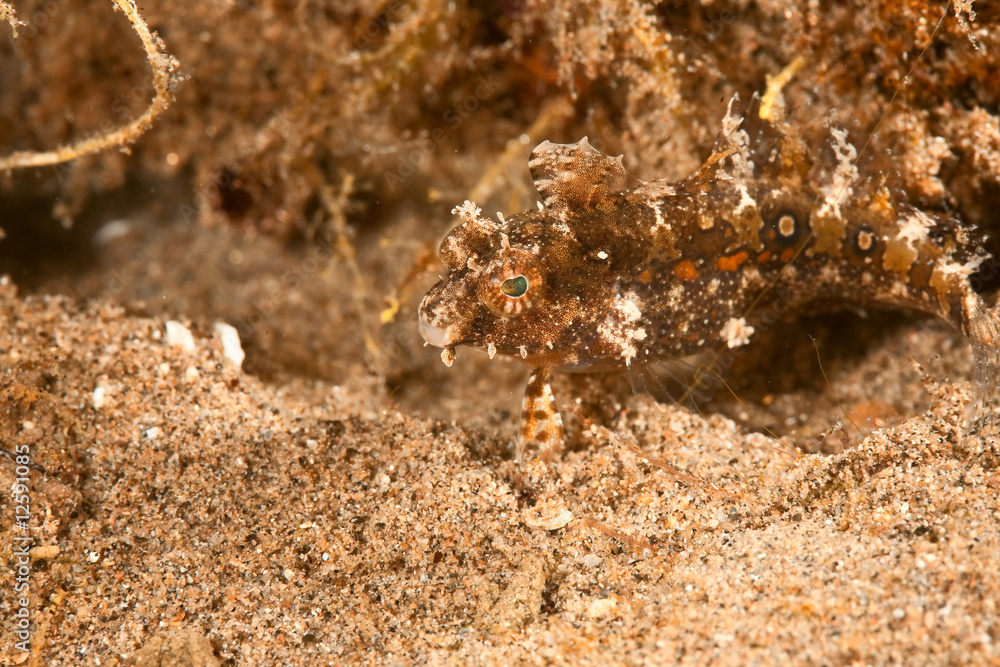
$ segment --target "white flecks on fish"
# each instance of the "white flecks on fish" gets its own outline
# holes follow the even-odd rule
[[[738,318],[730,318],[723,327],[720,336],[730,349],[743,346],[750,342],[752,336],[755,331],[754,327],[747,324],[745,318],[742,317]]]

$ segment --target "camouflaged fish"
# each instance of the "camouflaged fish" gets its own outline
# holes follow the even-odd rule
[[[419,307],[420,333],[429,344],[443,348],[442,359],[450,366],[460,345],[524,359],[533,371],[523,401],[518,457],[530,441],[557,451],[563,440],[562,424],[549,384],[550,372],[600,370],[680,357],[711,348],[724,350],[743,347],[787,310],[826,310],[853,304],[912,309],[931,313],[951,323],[973,341],[980,403],[993,402],[997,389],[998,319],[970,286],[969,277],[988,256],[956,221],[894,200],[885,186],[865,195],[857,194],[856,150],[847,142],[847,131],[831,130],[837,167],[816,177],[805,147],[787,124],[762,120],[753,112],[747,124],[729,112],[717,148],[702,168],[682,182],[642,181],[623,168],[622,159],[605,156],[584,140],[566,146],[543,141],[530,155],[529,170],[542,199],[536,209],[493,221],[470,202],[453,210],[464,222],[445,236],[439,251],[448,273],[427,293]]]

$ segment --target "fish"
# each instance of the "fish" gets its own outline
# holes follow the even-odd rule
[[[469,200],[452,210],[461,220],[442,240],[438,254],[447,272],[424,296],[418,308],[419,331],[427,344],[442,348],[442,360],[450,367],[460,345],[520,359],[532,369],[523,400],[516,452],[518,462],[530,444],[546,453],[559,452],[564,439],[563,423],[550,384],[551,373],[636,368],[713,349],[723,356],[752,343],[762,330],[787,313],[828,311],[848,307],[880,307],[921,311],[945,320],[973,342],[976,393],[966,429],[972,438],[995,432],[1000,358],[1000,320],[969,281],[991,259],[974,230],[951,215],[916,207],[881,179],[860,180],[857,152],[844,129],[830,127],[828,166],[816,168],[810,149],[787,120],[762,114],[756,95],[742,117],[731,102],[712,153],[696,172],[679,181],[638,179],[624,167],[622,156],[610,157],[595,149],[586,137],[573,144],[540,143],[532,152],[527,165],[540,198],[535,209],[493,219]]]

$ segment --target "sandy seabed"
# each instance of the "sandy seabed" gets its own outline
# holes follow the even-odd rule
[[[410,663],[453,664],[563,663],[818,664],[990,664],[1000,659],[995,637],[1000,531],[996,454],[959,444],[969,353],[959,337],[932,327],[904,324],[850,364],[831,362],[832,391],[848,402],[881,389],[881,400],[901,406],[916,393],[925,396],[925,412],[878,430],[836,454],[805,454],[714,413],[657,405],[629,395],[601,395],[616,415],[607,420],[588,406],[603,389],[587,380],[556,383],[575,436],[560,461],[514,466],[510,446],[523,372],[467,351],[447,370],[430,350],[440,401],[386,396],[377,379],[264,381],[240,369],[215,331],[177,323],[129,312],[107,300],[80,302],[63,296],[22,296],[8,278],[0,288],[5,450],[27,444],[34,467],[30,473],[32,545],[58,548],[58,555],[34,561],[30,579],[33,650],[43,664],[133,664],[149,665]],[[221,246],[217,233],[198,233],[201,242],[153,244],[196,255]],[[240,261],[268,266],[275,255],[260,241]],[[10,664],[28,664],[31,656],[14,650],[11,632],[3,633],[4,651]],[[16,461],[0,457],[3,488],[14,484]],[[922,384],[909,359],[938,363]],[[9,544],[12,507],[4,497],[4,540]],[[147,279],[135,268],[126,268],[137,290]]]

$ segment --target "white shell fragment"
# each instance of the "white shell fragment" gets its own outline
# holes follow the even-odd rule
[[[101,226],[93,236],[92,241],[94,245],[99,247],[107,245],[113,241],[128,235],[132,229],[132,225],[128,220],[122,219],[117,219],[108,222]]]
[[[243,362],[245,358],[245,354],[242,348],[238,332],[234,327],[224,322],[219,321],[214,324],[214,331],[221,343],[224,356],[234,364],[237,368],[241,368]]]
[[[186,352],[192,352],[196,350],[196,346],[191,331],[179,321],[173,320],[166,321],[166,334],[165,341],[169,346],[180,347]]]
[[[522,519],[525,524],[532,528],[548,530],[557,530],[569,524],[576,517],[566,508],[562,499],[555,499],[541,502],[532,508],[525,509],[522,513]]]
[[[94,409],[101,409],[105,405],[106,395],[106,388],[102,385],[100,385],[93,390],[92,398],[92,402]]]
[[[53,545],[44,545],[31,548],[28,555],[33,559],[42,559],[47,560],[57,558],[61,551],[59,546]]]
[[[611,598],[595,599],[588,607],[587,614],[591,619],[596,619],[609,614],[615,611],[617,606],[617,601]]]

